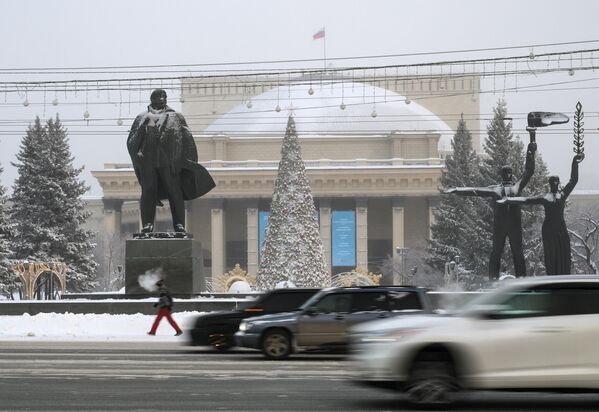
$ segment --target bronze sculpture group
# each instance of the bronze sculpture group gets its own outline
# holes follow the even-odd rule
[[[549,190],[548,194],[525,197],[521,197],[522,191],[534,173],[534,156],[537,148],[536,141],[536,128],[569,122],[569,118],[561,113],[529,112],[527,130],[531,136],[527,150],[524,174],[520,180],[514,181],[511,166],[504,166],[501,171],[502,183],[486,187],[471,187],[449,188],[443,192],[447,194],[454,193],[459,195],[489,197],[493,198],[493,244],[489,262],[489,276],[491,280],[499,279],[500,261],[506,238],[509,240],[514,262],[515,276],[520,277],[527,275],[522,246],[521,205],[544,205],[545,217],[542,227],[542,235],[545,267],[547,275],[571,274],[571,258],[570,241],[564,218],[564,210],[567,198],[574,188],[578,180],[578,165],[584,159],[582,117],[581,106],[578,102],[575,118],[574,156],[571,168],[571,178],[565,187],[561,188],[559,176],[549,176]]]

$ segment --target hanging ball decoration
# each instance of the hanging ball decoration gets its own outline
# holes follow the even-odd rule
[[[90,115],[88,111],[86,110],[83,115],[84,119],[89,119]]]
[[[345,103],[341,103],[340,105],[340,109],[343,110],[347,109],[346,108],[346,107]]]
[[[568,72],[569,76],[574,76],[575,73],[573,69],[569,69]]]
[[[375,109],[374,108],[371,114],[371,117],[374,118],[378,117],[377,116],[377,113]]]
[[[59,105],[57,104],[59,103],[57,98],[54,98],[52,101],[52,105],[55,106]]]
[[[122,118],[119,117],[117,121],[117,125],[120,126],[124,125],[123,124],[123,122]]]
[[[250,102],[249,100],[246,106],[248,109],[251,109],[253,106],[251,99]]]
[[[281,111],[281,107],[277,104],[275,108],[276,113],[277,112],[280,112]]]
[[[181,97],[180,100],[181,103],[185,103],[185,98],[183,97]]]
[[[535,55],[532,51],[531,51],[529,55],[529,58],[532,60],[534,60],[536,56]]]
[[[411,103],[411,99],[407,97],[405,99],[405,104],[409,104]]]
[[[314,93],[314,91],[312,87],[310,87],[308,91],[308,92],[309,95],[313,95]]]
[[[27,107],[28,105],[29,107],[29,102],[27,98],[23,101],[23,106]]]

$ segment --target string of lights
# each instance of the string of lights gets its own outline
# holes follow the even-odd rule
[[[30,73],[34,71],[46,73],[50,71],[67,71],[71,72],[75,71],[104,70],[111,72],[122,69],[138,69],[179,68],[184,68],[189,72],[189,68],[204,67],[233,66],[248,65],[255,66],[261,64],[270,65],[270,64],[293,63],[315,62],[321,65],[323,59],[319,58],[314,59],[301,59],[271,60],[240,62],[226,62],[179,64],[145,65],[113,66],[64,67],[54,67],[46,68],[42,67],[24,68],[0,68],[0,72]],[[599,40],[582,40],[580,41],[545,43],[486,48],[460,49],[456,50],[425,52],[360,56],[328,57],[326,61],[361,60],[406,57],[418,57],[440,55],[498,51],[507,50],[530,49],[529,58],[536,58],[533,49],[538,48],[579,45],[595,43],[599,43]]]

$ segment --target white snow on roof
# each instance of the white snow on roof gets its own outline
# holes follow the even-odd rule
[[[252,98],[250,107],[244,102],[223,115],[202,132],[208,135],[225,135],[239,137],[250,137],[275,135],[284,136],[290,110],[292,108],[298,134],[330,136],[361,133],[365,136],[387,134],[395,132],[409,134],[440,133],[441,137],[439,144],[439,150],[450,150],[453,132],[446,123],[429,110],[414,102],[406,105],[406,98],[395,92],[363,83],[351,82],[317,82],[310,84],[283,85],[272,89]],[[277,103],[281,107],[279,113],[275,110]],[[311,87],[313,94],[308,94]],[[376,110],[376,117],[371,116]],[[345,104],[344,110],[339,106]]]

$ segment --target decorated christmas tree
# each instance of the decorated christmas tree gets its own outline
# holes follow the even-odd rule
[[[303,160],[293,118],[289,116],[286,133],[282,143],[281,156],[271,206],[270,214],[261,253],[260,266],[257,276],[256,283],[259,290],[273,289],[279,284],[291,284],[304,287],[323,287],[330,286],[330,276],[327,270],[314,203]]]

